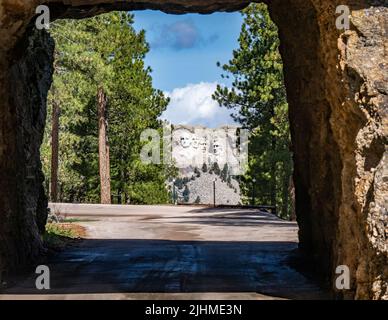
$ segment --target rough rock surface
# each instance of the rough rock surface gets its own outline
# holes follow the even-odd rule
[[[289,103],[295,165],[296,207],[300,229],[301,247],[313,257],[323,274],[333,279],[336,266],[346,264],[351,272],[351,290],[338,293],[346,298],[373,299],[388,299],[387,204],[387,115],[388,111],[387,46],[388,9],[386,0],[266,0],[274,20],[279,27]],[[51,45],[49,40],[43,33],[39,36],[27,30],[37,3],[51,2],[53,16],[79,18],[114,9],[157,9],[177,13],[240,9],[247,2],[242,0],[207,1],[193,0],[144,0],[130,1],[96,0],[0,0],[0,93],[2,97],[0,109],[0,267],[19,265],[38,255],[41,249],[36,215],[44,219],[44,202],[39,196],[41,190],[38,148],[43,130],[44,106],[51,71],[50,64]],[[352,17],[351,29],[345,32],[335,29],[335,10],[337,5],[349,5]],[[27,166],[32,166],[36,179],[29,185],[25,179]],[[27,214],[27,209],[32,207],[33,211]]]
[[[238,205],[242,203],[239,182],[231,178],[230,185],[221,179],[219,175],[201,172],[200,177],[195,177],[195,179],[191,179],[184,185],[187,185],[189,192],[189,199],[188,203],[193,204],[199,204],[214,205],[214,189],[213,183],[215,180],[216,191],[215,198],[216,205]],[[184,202],[184,196],[183,194],[184,188],[176,190],[180,204]],[[198,196],[200,201],[198,203],[197,201]]]
[[[330,270],[333,279],[336,266],[347,265],[351,273],[351,290],[338,293],[346,298],[361,298],[388,299],[387,210],[387,204],[382,201],[387,198],[387,176],[385,151],[387,143],[387,117],[388,101],[387,36],[388,8],[383,6],[383,2],[373,2],[377,7],[372,7],[372,2],[352,1],[293,1],[287,12],[281,9],[284,3],[272,2],[272,14],[280,29],[287,90],[290,104],[290,117],[295,157],[295,168],[296,202],[300,234],[301,247],[312,255],[322,270]],[[338,4],[348,4],[352,10],[352,21],[350,30],[343,32],[336,30],[333,13]],[[294,19],[297,11],[300,19]],[[380,226],[373,231],[372,225]],[[304,35],[301,44],[300,35]]]
[[[213,204],[214,200],[213,181],[216,181],[215,185],[216,189],[215,195],[216,197],[215,201],[216,205],[237,205],[241,204],[241,200],[239,184],[236,180],[232,180],[232,184],[234,188],[232,188],[218,176],[214,174],[204,173],[199,177],[188,183],[188,187],[190,191],[190,198],[189,202],[194,203],[199,196],[201,204]]]
[[[10,59],[11,66],[1,76],[7,79],[0,88],[3,101],[0,110],[0,244],[0,271],[24,265],[33,261],[42,253],[43,249],[40,233],[44,232],[47,216],[47,200],[43,186],[44,179],[40,159],[40,147],[42,142],[46,116],[46,101],[47,93],[51,83],[54,43],[46,32],[31,28],[26,31],[26,35],[22,38]]]

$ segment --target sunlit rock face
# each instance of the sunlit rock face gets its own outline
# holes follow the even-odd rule
[[[238,127],[227,126],[215,129],[206,128],[201,126],[191,126],[182,125],[174,127],[172,134],[172,157],[175,166],[181,170],[181,172],[191,174],[195,168],[201,168],[205,164],[210,169],[216,162],[221,170],[226,166],[231,175],[240,175],[244,173],[243,162],[247,159],[248,151],[242,148],[237,144],[238,134]]]
[[[333,284],[337,265],[346,265],[350,268],[351,280],[350,290],[336,292],[342,297],[363,299],[388,299],[387,200],[387,108],[388,102],[387,73],[387,4],[385,0],[267,0],[273,18],[279,29],[290,113],[290,117],[295,167],[296,207],[300,229],[300,247],[314,259],[320,273]],[[53,18],[81,18],[112,10],[158,9],[174,13],[196,12],[209,13],[218,10],[234,10],[242,8],[247,2],[240,0],[209,1],[197,0],[141,0],[135,1],[91,0],[0,0],[0,154],[0,268],[4,270],[34,259],[42,249],[38,233],[39,219],[45,215],[40,195],[41,185],[40,168],[33,182],[25,179],[30,169],[39,167],[39,155],[36,148],[43,130],[45,102],[50,74],[50,40],[43,32],[38,35],[29,29],[37,4],[50,2]],[[349,31],[337,30],[335,23],[337,5],[350,5],[352,20]],[[30,74],[36,74],[32,82]]]

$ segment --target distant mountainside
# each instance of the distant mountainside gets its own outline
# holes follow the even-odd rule
[[[239,169],[239,158],[236,134],[237,127],[227,126],[215,129],[211,129],[200,126],[181,126],[174,127],[172,138],[172,158],[179,170],[179,177],[175,182],[175,199],[180,203],[214,204],[214,182],[215,180],[216,198],[216,204],[227,204],[236,205],[241,203],[241,197],[240,186],[234,175]]]

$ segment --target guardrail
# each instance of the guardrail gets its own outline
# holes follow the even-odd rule
[[[177,205],[182,206],[206,207],[213,208],[229,208],[234,209],[232,208],[239,209],[257,209],[263,211],[269,212],[275,215],[277,215],[277,210],[276,206],[260,205],[229,205],[219,204],[215,205],[209,204],[201,204],[181,203],[177,203]]]

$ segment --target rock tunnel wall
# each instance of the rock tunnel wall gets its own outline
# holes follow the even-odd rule
[[[39,32],[34,28],[29,28],[13,50],[10,66],[2,76],[1,95],[3,99],[0,110],[0,178],[0,266],[6,267],[23,266],[39,257],[43,250],[40,234],[43,233],[47,217],[47,201],[43,185],[44,177],[41,169],[40,154],[40,146],[42,142],[46,116],[46,98],[51,82],[54,43],[46,32]]]
[[[317,261],[322,273],[333,277],[336,266],[347,265],[351,273],[351,290],[342,293],[345,298],[388,298],[387,285],[388,274],[387,205],[383,198],[387,198],[387,161],[385,156],[387,139],[388,79],[387,58],[387,39],[388,8],[381,5],[373,8],[370,3],[358,1],[302,1],[291,1],[287,11],[282,10],[283,1],[273,1],[271,7],[273,16],[280,29],[287,90],[290,107],[290,119],[292,132],[295,167],[294,179],[296,187],[296,200],[301,246]],[[333,13],[338,4],[347,4],[353,9],[351,30],[341,34],[336,28]],[[304,18],[296,20],[295,15]],[[325,270],[332,271],[328,275]]]
[[[300,246],[314,261],[319,272],[333,284],[336,265],[348,265],[351,275],[351,289],[337,294],[345,298],[372,299],[388,299],[388,227],[387,198],[388,194],[387,135],[388,92],[387,47],[388,10],[386,1],[267,0],[273,18],[279,27],[282,54],[285,65],[285,77],[290,107],[290,117],[295,166],[296,205],[300,232]],[[53,44],[47,34],[28,27],[37,4],[45,1],[31,0],[0,0],[0,92],[3,98],[0,107],[0,268],[5,270],[34,260],[43,250],[38,230],[43,228],[46,215],[46,201],[42,192],[42,177],[39,159],[39,146],[41,142],[45,116],[46,96],[50,84]],[[245,6],[248,1],[238,0],[217,1],[149,0],[127,1],[91,0],[49,0],[54,18],[82,18],[115,9],[128,10],[151,8],[173,13],[196,12],[207,13],[219,10],[237,10]],[[352,11],[351,29],[343,33],[335,28],[335,7],[346,3]]]

